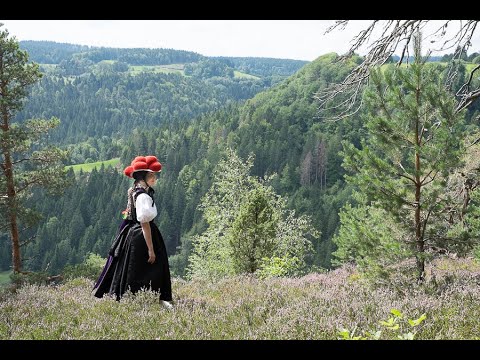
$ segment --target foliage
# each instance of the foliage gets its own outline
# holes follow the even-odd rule
[[[374,206],[365,204],[360,194],[356,193],[354,197],[358,199],[358,205],[353,207],[349,202],[340,210],[340,227],[338,233],[334,236],[333,241],[337,246],[337,250],[333,254],[335,257],[334,264],[339,265],[345,263],[357,263],[362,270],[374,276],[386,271],[389,265],[397,262],[411,255],[406,244],[402,241],[407,235],[392,218],[391,215],[384,210]]]
[[[299,266],[299,259],[296,257],[288,256],[278,257],[274,256],[269,258],[267,257],[262,258],[258,269],[257,274],[261,279],[265,279],[271,277],[279,277],[290,276],[295,275],[298,270]]]
[[[205,232],[193,238],[194,251],[190,259],[189,275],[193,277],[219,277],[231,274],[254,273],[258,268],[263,258],[270,258],[274,256],[288,258],[297,258],[296,269],[305,266],[305,258],[311,243],[308,236],[319,237],[318,232],[314,229],[306,215],[296,219],[293,213],[285,209],[285,201],[266,183],[268,179],[262,181],[248,174],[254,162],[252,154],[244,163],[232,150],[228,150],[226,159],[221,161],[215,171],[212,186],[204,197],[201,204],[208,227]]]
[[[479,194],[480,182],[478,178],[480,171],[480,145],[477,140],[480,134],[477,130],[467,135],[463,141],[465,150],[461,159],[460,165],[456,171],[449,175],[446,183],[447,195],[452,199],[452,203],[449,207],[448,221],[450,225],[448,229],[447,236],[438,240],[438,246],[450,253],[460,256],[465,256],[469,254],[473,248],[480,245],[480,192]],[[458,239],[458,241],[452,241],[452,239]]]
[[[76,278],[82,277],[93,280],[96,280],[104,265],[105,265],[106,259],[97,254],[92,253],[88,253],[85,259],[84,263],[80,264],[72,265],[66,265],[63,271],[63,276],[65,280],[68,280]]]
[[[188,266],[189,262],[189,256],[193,250],[192,239],[187,235],[181,239],[181,244],[178,248],[179,251],[176,254],[169,257],[169,263],[171,276],[173,277],[186,278],[186,270]]]
[[[30,53],[32,60],[41,63],[58,64],[62,61],[69,60],[76,57],[77,59],[84,58],[96,63],[105,60],[114,60],[135,65],[153,65],[179,63],[197,61],[203,57],[196,53],[187,51],[170,49],[154,49],[142,48],[128,49],[86,46],[53,42],[51,41],[20,41],[21,47]]]
[[[227,77],[232,78],[234,75],[233,69],[223,62],[213,59],[203,59],[196,63],[190,63],[186,65],[184,71],[186,76],[192,76],[192,77],[205,79],[217,76],[222,77]]]
[[[40,285],[46,285],[48,282],[48,273],[44,271],[33,272],[29,272],[13,273],[10,275],[11,283],[14,284],[14,288],[21,286],[29,285],[33,284]]]
[[[62,189],[65,194],[59,198],[49,196],[41,191],[36,191],[30,200],[38,205],[40,212],[48,214],[33,235],[37,235],[38,241],[28,245],[25,254],[28,259],[26,263],[30,269],[46,269],[53,274],[61,272],[66,265],[82,264],[90,251],[105,256],[122,220],[121,212],[125,207],[127,199],[127,190],[130,185],[129,179],[110,166],[106,168],[102,165],[99,169],[95,168],[89,172],[80,171],[76,175],[71,168],[67,173],[67,177],[73,181],[74,186]]]
[[[73,54],[84,51],[89,49],[89,47],[84,45],[78,45],[48,41],[20,41],[19,43],[21,48],[27,51],[31,60],[38,63],[47,64],[57,64],[64,60],[69,59]]]
[[[392,333],[396,333],[399,340],[414,340],[417,331],[415,329],[427,318],[426,313],[422,314],[418,319],[408,319],[408,321],[404,321],[404,316],[398,309],[391,309],[390,313],[393,315],[385,321],[383,320],[379,322],[385,329]],[[346,340],[380,340],[382,335],[382,330],[372,331],[374,332],[366,331],[363,336],[361,335],[354,336],[357,328],[353,328],[352,332],[346,329],[339,330],[339,339]],[[407,324],[411,327],[405,330],[405,325]]]
[[[275,247],[276,235],[279,221],[280,213],[276,211],[275,196],[271,188],[261,186],[250,190],[246,195],[238,209],[234,220],[231,225],[229,242],[232,250],[235,272],[238,273],[248,272],[253,273],[259,268],[259,263],[263,257],[267,257],[273,253]]]
[[[473,254],[476,260],[480,262],[480,246],[478,245],[476,246],[475,246],[473,250]]]
[[[295,73],[302,67],[308,63],[307,61],[286,59],[267,58],[245,57],[217,57],[213,59],[223,60],[229,66],[245,73],[255,75],[262,77],[276,76],[287,77]]]
[[[170,124],[174,122],[181,122],[220,108],[236,101],[248,98],[267,87],[261,80],[223,78],[222,86],[218,86],[215,79],[205,80],[173,74],[144,72],[134,76],[111,69],[107,72],[106,65],[101,68],[85,67],[85,72],[81,74],[57,74],[47,75],[33,88],[30,100],[18,115],[18,119],[26,118],[41,114],[46,117],[56,116],[62,118],[62,124],[50,137],[60,145],[65,145],[85,141],[90,137],[96,137],[99,141],[104,136],[111,137],[117,140],[132,134],[135,128],[151,129],[161,124]],[[115,157],[120,154],[114,154],[110,157]]]
[[[59,120],[53,116],[50,120],[34,118],[17,122],[13,121],[15,116],[24,105],[30,86],[41,78],[38,64],[28,62],[28,54],[20,49],[15,37],[9,37],[9,31],[1,29],[0,23],[0,52],[1,56],[0,67],[0,111],[1,115],[0,150],[2,157],[0,168],[3,175],[0,179],[0,212],[6,223],[0,227],[0,231],[8,231],[12,247],[12,266],[14,273],[22,272],[22,261],[20,247],[26,244],[29,240],[23,238],[23,231],[34,226],[38,221],[41,215],[27,201],[31,195],[32,188],[39,187],[47,189],[49,194],[62,194],[62,188],[68,184],[61,161],[67,157],[66,152],[49,144],[47,136],[50,130],[59,125]]]
[[[419,277],[423,277],[423,269],[426,251],[439,245],[437,239],[446,238],[449,225],[445,218],[453,201],[446,192],[446,178],[458,166],[462,150],[463,114],[455,114],[454,101],[439,82],[439,68],[435,66],[426,66],[416,49],[416,61],[407,68],[390,68],[383,71],[373,69],[370,76],[371,86],[366,90],[365,100],[369,113],[365,120],[365,126],[370,134],[368,140],[362,141],[360,149],[344,141],[344,167],[355,174],[346,176],[347,181],[355,186],[367,196],[367,204],[380,208],[387,212],[408,233],[402,240],[408,244],[417,258]],[[462,240],[454,237],[450,242],[457,242]]]

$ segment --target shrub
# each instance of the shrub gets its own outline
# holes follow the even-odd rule
[[[299,259],[296,257],[290,257],[288,256],[278,257],[275,256],[270,258],[264,257],[261,262],[259,268],[256,273],[259,277],[263,279],[271,277],[279,277],[291,275],[295,274],[296,270],[298,267]]]
[[[105,264],[106,260],[97,254],[91,253],[87,253],[85,261],[81,264],[71,265],[67,265],[64,269],[63,274],[65,279],[68,280],[80,277],[84,277],[89,279],[96,280]]]

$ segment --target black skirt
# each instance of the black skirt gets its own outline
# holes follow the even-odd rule
[[[139,222],[125,220],[122,224],[118,233],[109,251],[109,257],[105,266],[94,288],[94,296],[101,298],[106,293],[114,295],[118,301],[128,289],[133,293],[143,288],[149,289],[160,293],[160,300],[172,301],[171,280],[167,252],[162,236],[156,224],[151,220],[150,224],[152,235],[152,241],[156,258],[153,264],[148,263],[148,250],[141,226]]]

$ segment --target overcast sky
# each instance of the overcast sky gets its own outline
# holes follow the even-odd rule
[[[85,45],[129,48],[133,47],[168,48],[193,51],[208,56],[268,57],[306,60],[311,61],[319,56],[332,51],[342,54],[348,50],[350,39],[370,21],[355,20],[344,30],[324,35],[325,29],[335,21],[331,20],[102,20],[0,20],[10,32],[19,40],[46,40]],[[480,34],[476,34],[471,51],[480,51]]]

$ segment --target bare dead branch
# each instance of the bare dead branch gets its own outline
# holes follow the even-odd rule
[[[438,170],[431,178],[430,180],[422,183],[422,186],[428,185],[430,183],[434,181],[438,173]]]
[[[346,54],[339,56],[337,61],[344,61],[352,57],[359,48],[369,44],[375,30],[380,29],[380,36],[372,41],[362,63],[354,68],[341,83],[331,84],[313,96],[319,103],[319,109],[321,113],[327,113],[332,120],[339,120],[358,112],[361,106],[361,100],[370,75],[370,69],[385,63],[392,54],[400,47],[400,58],[397,63],[397,67],[409,59],[409,46],[414,35],[418,30],[422,30],[430,20],[374,20],[363,30],[353,37],[352,44]],[[458,75],[454,63],[471,45],[471,41],[479,21],[475,20],[459,21],[460,26],[453,35],[447,35],[447,27],[452,25],[453,20],[446,20],[433,33],[427,36],[425,40],[430,39],[430,43],[443,42],[440,48],[433,51],[444,51],[450,48],[456,48],[446,79],[445,86],[449,87]],[[469,106],[480,97],[480,89],[470,89],[473,73],[480,67],[476,67],[471,73],[469,79],[456,94],[457,100],[456,113]],[[326,34],[336,30],[344,30],[350,20],[338,20],[326,30]],[[339,97],[343,99],[338,101]]]

